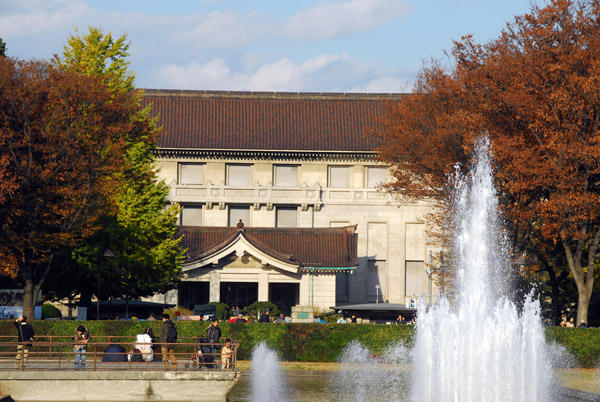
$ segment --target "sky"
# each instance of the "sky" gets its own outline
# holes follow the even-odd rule
[[[117,38],[125,34],[130,42],[130,67],[136,76],[135,85],[140,88],[243,91],[310,92],[350,92],[389,93],[410,92],[423,65],[433,59],[449,64],[446,52],[452,49],[452,42],[468,34],[481,44],[498,37],[507,24],[530,9],[530,0],[190,0],[0,0],[0,36],[6,44],[8,56],[24,59],[48,59],[61,54],[70,35],[86,34],[89,26],[98,27]]]

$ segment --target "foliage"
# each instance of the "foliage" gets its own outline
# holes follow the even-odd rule
[[[131,120],[139,109],[138,101],[132,93],[113,93],[98,79],[59,68],[54,64],[41,61],[20,61],[9,58],[0,58],[0,229],[3,241],[0,247],[0,267],[3,274],[21,275],[24,285],[24,311],[32,317],[34,299],[47,277],[50,265],[57,251],[74,244],[79,238],[91,235],[98,230],[98,211],[106,208],[109,178],[124,168],[123,157],[127,144],[137,138],[151,135],[149,120]]]
[[[158,132],[154,122],[149,116],[149,109],[140,108],[129,117],[133,122],[147,122],[149,130],[128,143],[124,158],[124,169],[110,176],[111,190],[107,195],[107,207],[99,211],[100,230],[93,234],[80,240],[75,246],[64,250],[53,267],[54,277],[59,277],[61,273],[70,273],[69,281],[50,283],[53,294],[56,298],[81,294],[81,304],[89,303],[91,294],[96,293],[101,299],[116,294],[126,299],[147,296],[174,288],[181,277],[181,263],[185,252],[179,247],[180,239],[175,238],[177,216],[180,210],[176,204],[165,208],[169,186],[163,181],[159,181],[153,163],[153,152]],[[90,27],[88,34],[82,37],[71,35],[59,63],[63,68],[98,77],[109,86],[114,93],[129,93],[139,101],[141,94],[134,91],[133,84],[134,74],[128,71],[128,46],[125,35],[114,41],[110,33],[104,35],[99,28]],[[101,287],[93,278],[101,275]],[[110,250],[112,257],[105,258],[106,250]]]
[[[88,34],[82,37],[71,34],[64,48],[63,58],[60,63],[64,67],[73,67],[83,74],[101,77],[106,80],[111,90],[128,92],[134,89],[134,83],[135,75],[129,71],[128,50],[130,45],[125,34],[114,41],[111,33],[104,35],[101,29],[90,26]],[[74,32],[78,32],[77,27]]]
[[[590,368],[597,368],[600,361],[600,329],[596,328],[574,328],[546,327],[546,336],[547,342],[554,342],[564,347],[575,359],[579,367]]]
[[[193,315],[193,312],[190,310],[180,306],[176,306],[168,309],[164,309],[163,313],[169,314],[172,320],[176,319],[176,316],[181,315]]]
[[[280,313],[278,307],[273,303],[269,301],[258,301],[253,303],[242,311],[243,314],[248,316],[248,319],[252,322],[259,319],[258,318],[260,315],[268,310],[271,317],[277,317]]]
[[[557,276],[561,268],[554,265],[562,257],[578,290],[577,322],[587,321],[588,304],[592,293],[600,234],[600,176],[599,107],[600,83],[597,79],[600,65],[600,2],[578,2],[567,0],[552,0],[544,7],[532,6],[530,13],[515,18],[497,39],[483,45],[478,44],[468,35],[455,43],[451,53],[452,64],[448,69],[436,62],[429,63],[421,72],[413,94],[404,98],[397,106],[391,105],[389,115],[382,120],[379,135],[383,145],[379,148],[382,160],[392,165],[395,181],[389,189],[403,188],[402,194],[411,193],[418,197],[431,197],[442,203],[449,198],[447,182],[456,168],[464,171],[468,166],[469,155],[478,136],[486,132],[492,140],[497,185],[516,254],[526,253],[536,260],[538,268],[547,272],[551,281]],[[555,299],[558,284],[552,284]]]
[[[50,318],[61,318],[62,314],[58,308],[53,305],[45,303],[46,304],[42,304],[42,317],[43,319]]]
[[[6,43],[0,37],[0,56],[5,56],[6,54]]]
[[[216,309],[215,314],[216,318],[220,320],[224,320],[228,318],[231,314],[230,306],[225,303],[219,302],[211,302],[207,304],[211,305],[216,306]]]

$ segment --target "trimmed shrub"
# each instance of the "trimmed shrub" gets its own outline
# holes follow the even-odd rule
[[[269,315],[272,317],[276,317],[281,313],[277,306],[273,303],[269,301],[258,301],[253,303],[245,309],[243,311],[244,314],[246,314],[251,322],[255,322],[257,320],[257,316],[262,313],[268,310],[270,311]]]
[[[211,302],[207,304],[211,305],[216,306],[216,308],[215,315],[217,319],[222,320],[229,318],[230,314],[230,308],[226,303],[218,302]]]
[[[43,304],[42,307],[42,319],[51,318],[61,318],[62,314],[58,308],[51,304]]]

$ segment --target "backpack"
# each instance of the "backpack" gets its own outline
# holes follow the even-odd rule
[[[168,343],[176,343],[177,341],[177,331],[174,325],[170,325],[167,330],[166,341]]]

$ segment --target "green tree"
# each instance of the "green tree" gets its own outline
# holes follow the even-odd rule
[[[89,301],[88,295],[95,292],[99,298],[111,294],[123,295],[127,298],[147,296],[176,287],[181,275],[181,264],[184,252],[179,246],[180,240],[175,238],[176,224],[179,207],[174,205],[165,208],[169,188],[163,181],[159,181],[153,166],[153,153],[158,131],[152,122],[153,135],[139,137],[128,144],[124,157],[125,169],[112,176],[111,180],[112,186],[109,198],[109,207],[102,211],[102,229],[82,241],[67,253],[67,269],[78,273],[79,290],[83,304]],[[82,37],[71,36],[64,51],[64,56],[60,63],[63,67],[100,78],[116,93],[134,93],[139,104],[142,93],[133,89],[134,74],[128,71],[127,50],[129,46],[125,34],[115,41],[110,33],[105,36],[100,29],[91,27],[88,34]],[[131,117],[132,121],[149,121],[149,108],[141,108]],[[105,250],[112,250],[114,257],[105,257]],[[63,288],[62,295],[72,291]],[[99,275],[101,284],[97,285]]]
[[[5,56],[6,54],[6,43],[0,37],[0,56]]]
[[[128,50],[130,45],[125,34],[114,41],[111,32],[105,35],[100,28],[90,27],[87,35],[83,36],[70,35],[67,43],[64,47],[63,56],[59,63],[64,67],[74,68],[85,74],[101,77],[106,81],[111,89],[117,91],[130,91],[134,89],[135,74],[127,69],[130,63],[127,59],[129,55]],[[77,27],[74,32],[78,32]]]

